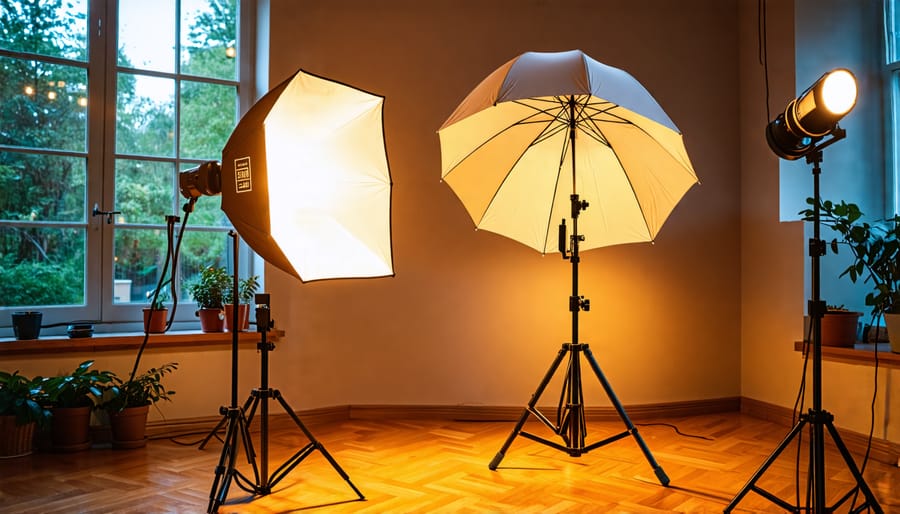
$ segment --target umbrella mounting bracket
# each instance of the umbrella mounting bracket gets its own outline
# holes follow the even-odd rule
[[[576,312],[581,310],[588,311],[590,310],[590,300],[585,298],[584,296],[570,296],[569,307],[570,312]]]

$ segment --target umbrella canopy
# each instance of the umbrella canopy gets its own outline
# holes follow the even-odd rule
[[[580,232],[586,235],[580,247],[584,250],[610,245],[653,240],[676,204],[697,179],[684,146],[681,133],[652,96],[638,81],[622,70],[602,64],[578,50],[554,53],[529,52],[512,59],[483,80],[464,100],[439,130],[442,158],[442,176],[462,202],[477,227],[509,237],[543,253],[557,250],[559,220],[571,217],[570,195],[577,193],[592,206],[579,216]],[[574,149],[570,143],[570,128],[575,126]]]
[[[304,281],[332,278],[380,277],[393,275],[391,242],[390,203],[391,181],[384,143],[382,112],[383,97],[311,74],[301,70],[266,94],[244,115],[225,146],[221,165],[222,208],[240,235],[266,261]]]

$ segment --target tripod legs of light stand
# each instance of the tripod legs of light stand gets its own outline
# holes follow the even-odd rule
[[[567,253],[565,247],[565,221],[560,225],[560,251],[565,259],[572,259],[572,294],[569,300],[569,309],[572,314],[572,343],[564,343],[548,371],[542,380],[510,435],[489,465],[489,469],[496,470],[515,438],[519,435],[577,457],[592,450],[631,435],[636,441],[662,486],[668,486],[670,480],[655,459],[635,426],[631,421],[599,366],[588,345],[578,342],[578,312],[589,309],[589,301],[578,294],[579,243],[582,237],[578,233],[577,222],[580,211],[588,207],[587,202],[580,202],[577,193],[571,196],[572,206],[573,232],[571,240],[571,257]],[[582,355],[586,359],[626,427],[625,431],[585,446],[586,427],[582,384],[581,361]],[[568,365],[563,387],[565,401],[560,403],[556,425],[537,409],[538,401],[567,355]],[[562,438],[565,444],[560,444],[522,430],[529,416],[533,416],[557,435]]]
[[[799,421],[725,509],[726,513],[731,512],[749,491],[753,491],[787,510],[821,513],[834,511],[845,502],[862,492],[865,502],[851,512],[860,512],[865,509],[877,513],[883,512],[872,492],[868,486],[833,424],[834,416],[822,408],[822,376],[821,321],[827,309],[826,304],[821,298],[820,260],[826,250],[825,242],[820,237],[820,196],[819,179],[821,172],[822,149],[845,136],[844,130],[835,130],[833,138],[818,146],[816,150],[806,155],[807,162],[813,165],[813,236],[809,242],[809,254],[811,259],[812,297],[808,305],[812,326],[813,369],[812,374],[813,406],[806,414],[801,415]],[[808,424],[810,429],[809,472],[807,491],[807,504],[805,508],[793,505],[756,485],[770,466],[796,437],[800,436]],[[853,477],[856,485],[829,507],[826,502],[825,453],[825,428],[827,430]]]
[[[668,486],[670,480],[654,458],[649,448],[628,416],[596,361],[588,345],[565,343],[562,347],[525,409],[517,424],[499,451],[489,465],[490,470],[496,470],[515,438],[520,435],[576,457],[631,435],[636,441],[659,481],[664,486]],[[581,354],[587,360],[626,427],[624,431],[585,446],[586,425],[583,401],[582,385],[579,378]],[[542,394],[566,356],[569,358],[568,370],[565,384],[567,401],[560,409],[562,413],[558,425],[553,424],[536,406]],[[522,430],[524,425],[531,415],[562,438],[565,444],[560,444]]]
[[[340,476],[344,479],[360,500],[365,500],[364,496],[352,482],[347,474],[319,441],[313,435],[287,403],[278,390],[269,388],[268,379],[269,353],[274,350],[274,345],[265,338],[272,325],[269,314],[269,294],[257,294],[255,298],[257,306],[256,315],[257,325],[261,338],[258,348],[261,356],[260,387],[253,390],[241,409],[228,409],[230,416],[232,410],[239,411],[232,415],[239,421],[232,423],[229,416],[229,431],[226,435],[226,446],[223,451],[210,499],[209,512],[217,512],[219,506],[223,504],[227,497],[228,487],[232,478],[236,478],[238,486],[254,495],[269,495],[273,487],[314,451],[318,450]],[[269,399],[275,399],[310,442],[283,463],[270,476],[268,471],[269,429]],[[229,441],[237,441],[237,434],[232,434],[232,424],[243,428],[239,433],[247,434],[247,428],[253,421],[258,411],[260,415],[259,419],[260,429],[259,466],[254,459],[255,455],[249,435],[243,436],[244,445],[251,460],[255,481],[251,484],[248,479],[234,469],[236,444],[229,446]],[[247,413],[245,422],[243,415]]]
[[[228,491],[232,481],[236,482],[241,489],[251,493],[255,492],[256,484],[259,480],[259,469],[256,464],[252,441],[249,431],[249,422],[244,415],[245,408],[229,407],[222,407],[222,412],[224,416],[223,420],[227,423],[226,432],[223,443],[223,447],[218,464],[215,471],[215,477],[212,485],[207,512],[212,513],[217,512],[228,496]],[[254,475],[255,480],[251,481],[237,470],[236,465],[239,437]]]

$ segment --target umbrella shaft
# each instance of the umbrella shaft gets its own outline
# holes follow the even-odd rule
[[[572,205],[572,222],[573,232],[571,238],[571,255],[569,256],[572,266],[572,293],[569,300],[569,309],[572,314],[572,344],[579,344],[579,335],[578,315],[581,310],[589,311],[590,305],[590,301],[578,293],[578,266],[580,261],[579,248],[580,241],[584,240],[584,237],[578,233],[578,217],[580,212],[588,207],[588,202],[580,200],[578,194],[572,194],[570,197]]]

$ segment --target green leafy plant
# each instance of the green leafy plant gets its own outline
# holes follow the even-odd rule
[[[173,372],[177,369],[178,364],[173,362],[165,364],[157,368],[151,368],[141,375],[137,375],[129,380],[124,380],[113,373],[110,384],[103,390],[102,400],[99,407],[109,412],[117,412],[129,407],[137,407],[147,405],[152,405],[162,400],[171,402],[171,397],[175,392],[164,387],[162,383],[164,376]]]
[[[159,290],[158,295],[155,289],[148,291],[146,295],[150,303],[150,310],[162,310],[166,309],[165,302],[169,300],[170,298],[169,290],[167,285],[163,285]]]
[[[866,295],[865,304],[872,307],[872,315],[877,316],[887,313],[900,313],[900,241],[900,215],[896,215],[891,218],[870,223],[862,221],[863,214],[855,203],[823,201],[819,205],[820,219],[823,225],[837,232],[841,236],[831,241],[830,249],[837,254],[840,246],[847,246],[853,255],[853,261],[839,276],[846,276],[854,283],[861,279],[872,286],[872,291]],[[811,207],[800,212],[806,221],[813,221],[814,211]],[[814,206],[814,200],[808,197],[807,204]]]
[[[188,292],[197,304],[199,308],[218,309],[222,309],[226,300],[225,294],[230,288],[231,277],[223,267],[210,266],[201,270],[199,278],[188,285]]]
[[[66,408],[73,407],[93,406],[102,396],[104,387],[112,382],[114,375],[111,371],[100,371],[90,369],[94,362],[93,360],[87,360],[76,367],[74,371],[66,375],[46,378],[42,379],[42,393],[47,402],[53,406]]]
[[[0,370],[0,415],[15,415],[17,425],[24,425],[34,422],[41,426],[46,425],[50,418],[50,411],[40,403],[42,381],[40,377],[30,379],[15,372],[11,374]]]
[[[250,304],[254,298],[254,296],[259,287],[258,276],[254,275],[243,279],[239,279],[238,286],[238,297],[241,304]],[[233,299],[233,281],[231,281],[226,289],[224,299],[225,303],[231,303]]]

